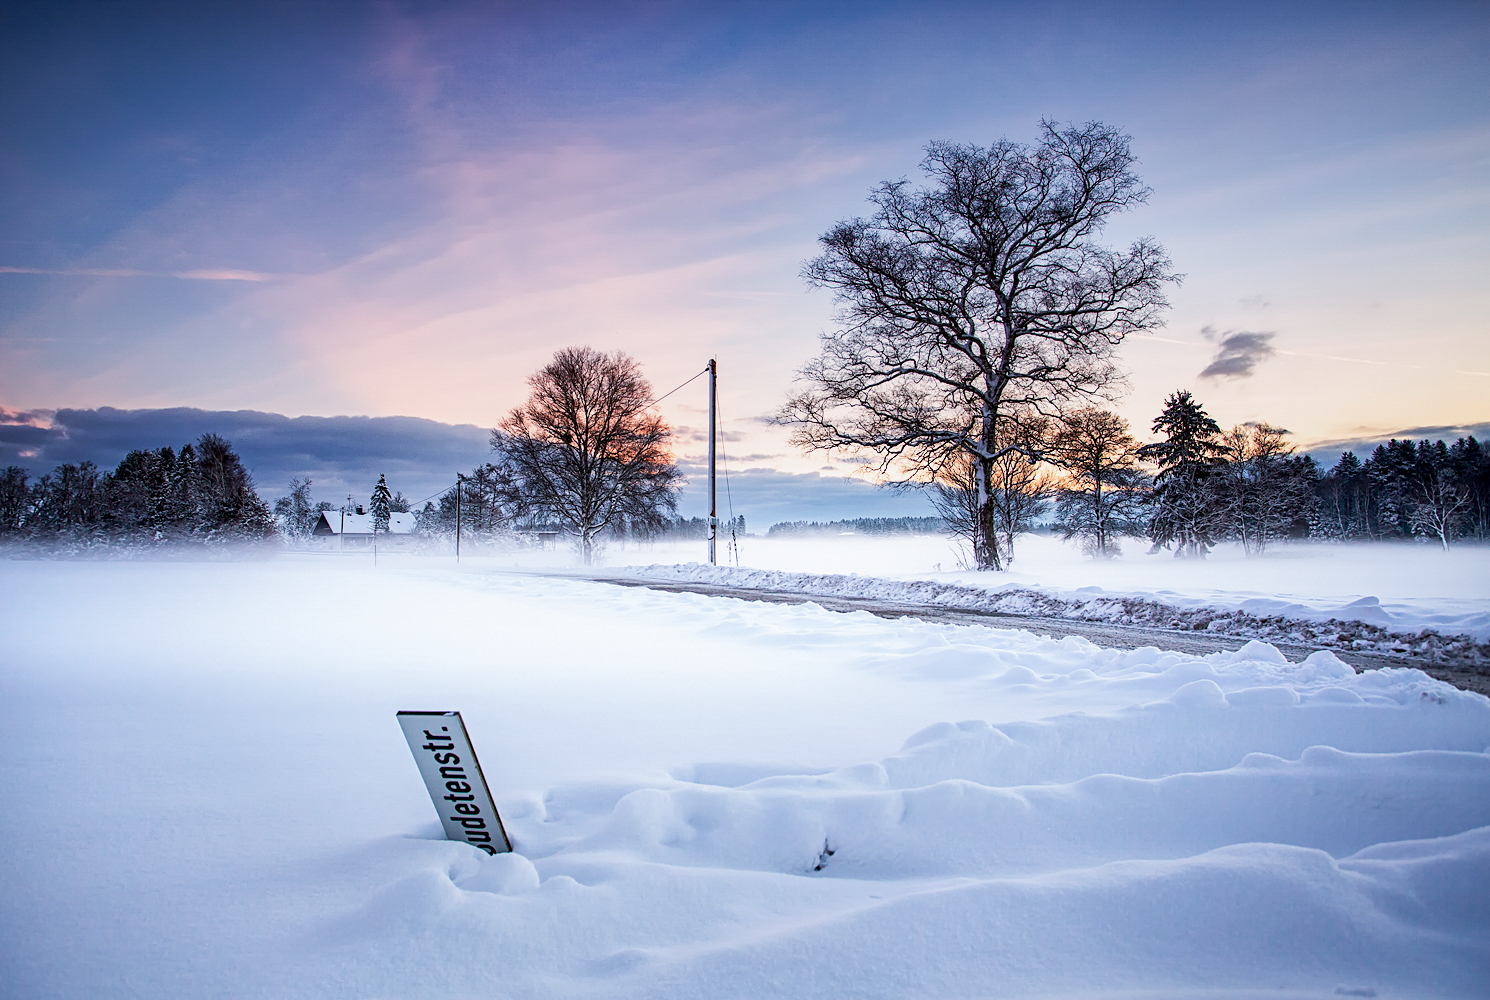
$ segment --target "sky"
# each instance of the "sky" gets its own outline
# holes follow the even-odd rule
[[[311,475],[323,490],[368,489],[379,471],[410,496],[485,458],[485,432],[526,396],[525,378],[561,347],[582,344],[635,355],[660,395],[719,358],[722,425],[739,509],[760,519],[924,513],[925,502],[858,483],[846,456],[796,453],[769,418],[833,321],[834,301],[799,277],[820,233],[868,210],[866,195],[880,181],[916,177],[927,141],[1034,141],[1041,119],[1108,122],[1130,135],[1151,200],[1108,225],[1106,243],[1156,237],[1183,274],[1164,328],[1126,343],[1127,392],[1116,405],[1142,438],[1168,393],[1188,388],[1224,426],[1260,419],[1289,429],[1300,447],[1329,451],[1429,427],[1451,436],[1490,422],[1490,59],[1490,8],[1482,3],[288,3],[8,3],[0,14],[0,458],[42,471],[95,442],[97,458],[233,428],[266,496],[282,493],[287,474]],[[699,469],[706,401],[700,380],[663,402],[686,470]],[[684,511],[699,512],[696,481]]]

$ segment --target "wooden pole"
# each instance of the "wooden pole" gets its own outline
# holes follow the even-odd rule
[[[458,564],[460,561],[461,533],[462,528],[461,501],[463,474],[457,473],[456,496],[457,529],[456,536],[456,558]]]

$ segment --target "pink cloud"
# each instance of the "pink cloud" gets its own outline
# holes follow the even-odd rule
[[[0,273],[98,277],[169,277],[186,280],[231,281],[264,282],[284,276],[262,272],[234,269],[203,269],[173,272],[161,272],[122,268],[76,268],[48,269],[0,266]]]

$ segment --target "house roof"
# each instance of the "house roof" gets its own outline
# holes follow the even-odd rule
[[[347,513],[343,516],[339,511],[324,511],[312,534],[321,535],[369,535],[373,533],[374,519],[372,514]],[[415,527],[415,514],[394,512],[390,516],[389,533],[394,534],[411,534]]]

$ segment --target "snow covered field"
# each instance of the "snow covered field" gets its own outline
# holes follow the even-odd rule
[[[1085,641],[511,575],[499,560],[349,559],[292,556],[257,564],[0,562],[0,707],[10,750],[0,762],[0,981],[13,997],[360,997],[1482,997],[1490,976],[1490,701],[1404,669],[1355,674],[1325,652],[1291,665],[1262,643],[1211,657],[1098,649]],[[493,858],[445,840],[394,719],[396,709],[461,709],[518,852]],[[1384,605],[1413,597],[1406,570],[1372,579],[1321,572],[1333,598],[1370,588]],[[924,573],[909,545],[898,564],[880,548],[876,567],[813,560],[813,571]],[[1301,568],[1285,598],[1320,598]],[[1263,586],[1238,566],[1234,594]]]

